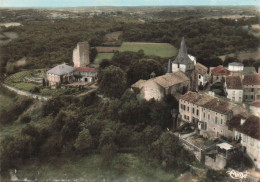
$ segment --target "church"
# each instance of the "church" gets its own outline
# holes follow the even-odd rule
[[[201,64],[197,62],[195,57],[187,53],[187,48],[184,37],[183,36],[181,43],[178,53],[177,57],[175,58],[169,59],[168,65],[167,74],[169,74],[181,71],[181,72],[185,73],[188,78],[190,78],[190,82],[191,90],[196,91],[198,91],[198,87],[200,86],[204,87],[207,84],[209,76],[208,75],[208,68]]]

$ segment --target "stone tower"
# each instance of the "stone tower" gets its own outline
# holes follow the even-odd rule
[[[89,44],[88,42],[80,42],[78,43],[76,48],[74,48],[73,53],[73,59],[74,67],[85,67],[90,63],[89,52],[90,49]]]

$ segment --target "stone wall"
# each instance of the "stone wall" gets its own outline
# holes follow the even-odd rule
[[[35,94],[33,94],[29,92],[17,89],[17,88],[9,86],[5,84],[3,84],[3,86],[12,91],[18,94],[19,95],[26,96],[36,99],[43,101],[46,101],[50,99],[50,97],[43,96]]]

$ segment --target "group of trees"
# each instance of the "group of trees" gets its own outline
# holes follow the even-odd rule
[[[162,102],[150,101],[139,102],[136,98],[135,94],[127,90],[120,99],[116,99],[102,100],[94,93],[79,99],[74,97],[59,97],[51,99],[44,104],[39,115],[39,112],[21,117],[21,122],[24,126],[20,134],[4,138],[1,142],[1,157],[4,156],[1,168],[6,169],[15,164],[15,161],[27,159],[31,157],[45,158],[49,156],[70,155],[68,156],[81,155],[87,155],[96,152],[100,152],[103,158],[103,165],[109,165],[115,154],[121,150],[126,150],[142,146],[146,148],[145,152],[150,153],[148,148],[158,144],[152,144],[159,139],[166,127],[170,127],[172,123],[171,111],[173,104],[178,105],[177,101],[170,98]],[[167,165],[171,166],[175,165],[168,158],[170,154],[165,156],[163,151],[159,151],[158,155],[155,150],[152,155],[161,156],[157,160],[166,160]],[[166,147],[173,152],[179,141],[175,140]],[[35,125],[33,120],[39,120],[44,121],[39,124]],[[182,150],[177,146],[176,151]]]

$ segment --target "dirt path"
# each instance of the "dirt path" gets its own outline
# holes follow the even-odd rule
[[[96,91],[98,88],[97,82],[96,82],[89,86],[90,90],[87,91],[79,94],[76,96],[79,97],[84,96],[92,93]]]

